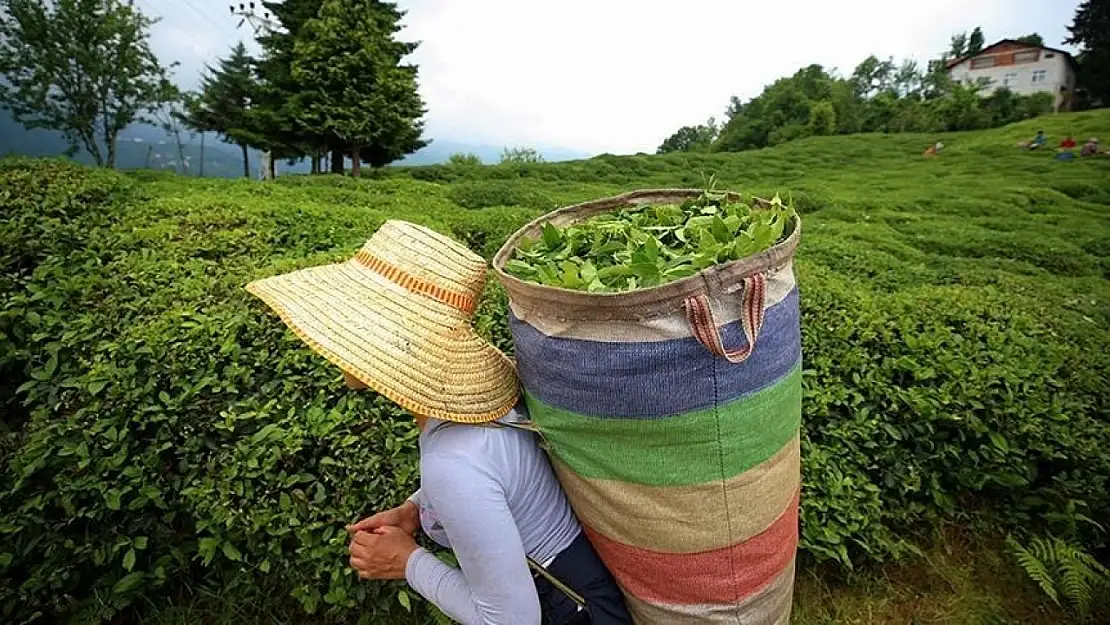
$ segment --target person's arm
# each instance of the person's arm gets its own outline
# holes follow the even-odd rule
[[[426,550],[418,549],[407,561],[406,578],[413,589],[463,625],[538,625],[541,620],[539,600],[526,560],[526,553],[500,483],[487,471],[475,466],[472,458],[431,454],[422,459],[422,483],[421,496],[427,498],[445,529],[461,569],[448,566]]]

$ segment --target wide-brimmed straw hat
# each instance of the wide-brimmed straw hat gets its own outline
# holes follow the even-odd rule
[[[512,408],[518,397],[518,382],[513,365],[503,353],[476,334],[470,323],[486,278],[486,261],[459,243],[424,227],[401,221],[387,221],[351,260],[310,268],[252,282],[245,288],[268,304],[302,340],[340,369],[404,408],[419,415],[466,423],[488,422],[500,418]]]

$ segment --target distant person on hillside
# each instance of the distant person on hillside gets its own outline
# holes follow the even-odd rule
[[[1076,147],[1076,141],[1070,135],[1060,142],[1055,158],[1058,160],[1071,160],[1075,158],[1074,148]]]
[[[942,142],[939,141],[934,144],[930,145],[924,152],[924,156],[929,157],[935,156],[943,149],[944,145]]]
[[[313,267],[252,282],[246,289],[272,307],[299,337],[342,371],[348,387],[371,388],[409,412],[418,431],[420,489],[397,507],[377,512],[350,525],[349,563],[365,580],[401,580],[462,625],[631,625],[632,621],[617,583],[597,555],[572,510],[525,410],[513,361],[476,333],[471,322],[486,274],[486,261],[459,243],[420,225],[388,220],[348,262]],[[454,551],[459,566],[451,566],[417,544],[413,535],[421,528],[435,542]]]
[[[1083,157],[1088,157],[1097,156],[1100,152],[1098,138],[1092,137],[1084,144],[1080,154]]]
[[[1046,142],[1046,138],[1043,130],[1038,130],[1036,135],[1030,142],[1018,144],[1028,150],[1034,150],[1043,146]]]

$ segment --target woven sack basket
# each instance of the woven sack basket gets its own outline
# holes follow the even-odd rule
[[[570,225],[601,213],[644,204],[673,204],[701,194],[696,190],[644,190],[563,208],[532,221],[512,235],[494,258],[494,271],[509,293],[511,327],[526,404],[551,453],[552,463],[590,540],[620,584],[637,624],[721,623],[767,625],[789,622],[798,534],[799,430],[801,411],[801,362],[798,296],[792,265],[801,230],[796,218],[785,240],[760,254],[707,269],[694,276],[652,288],[622,293],[595,294],[524,282],[503,271],[523,237],[539,238],[543,224]]]

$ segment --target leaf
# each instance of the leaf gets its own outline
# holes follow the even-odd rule
[[[48,378],[52,377],[57,369],[58,365],[58,357],[56,353],[49,358],[44,368],[44,373],[47,379]]]
[[[411,600],[409,594],[404,590],[399,590],[397,596],[398,602],[406,611],[411,612],[412,607],[411,604]]]
[[[730,242],[733,238],[733,234],[720,216],[715,216],[711,226],[713,235],[718,242],[723,243]]]
[[[198,547],[198,553],[202,558],[203,563],[206,565],[210,563],[215,554],[215,551],[219,543],[218,539],[211,537],[204,537],[199,540]]]
[[[123,595],[135,589],[142,583],[145,575],[141,572],[132,572],[117,581],[113,587],[112,592],[117,595]]]
[[[221,547],[224,556],[233,561],[242,561],[242,553],[230,542],[224,542]]]
[[[136,552],[134,548],[130,548],[124,555],[122,563],[125,570],[130,571],[132,570],[135,564],[136,558]]]
[[[547,248],[551,251],[555,250],[561,246],[563,241],[563,236],[559,229],[549,222],[544,224],[542,231],[543,240]]]
[[[108,382],[104,380],[94,380],[88,384],[87,389],[90,394],[95,396],[102,390],[104,389]]]
[[[147,548],[148,544],[148,538],[145,536],[138,536],[133,540],[133,544],[136,549],[143,550]]]
[[[582,285],[583,281],[579,274],[579,268],[577,264],[572,261],[568,260],[561,263],[562,273],[561,280],[563,288],[576,289]]]
[[[643,249],[645,258],[650,262],[655,262],[659,256],[661,247],[658,240],[653,236],[649,236],[644,244],[644,248]]]
[[[1008,441],[1003,435],[993,431],[988,434],[995,447],[1007,453],[1010,449]]]
[[[105,493],[105,498],[106,504],[110,510],[120,510],[121,506],[121,495],[119,491],[113,489]]]

